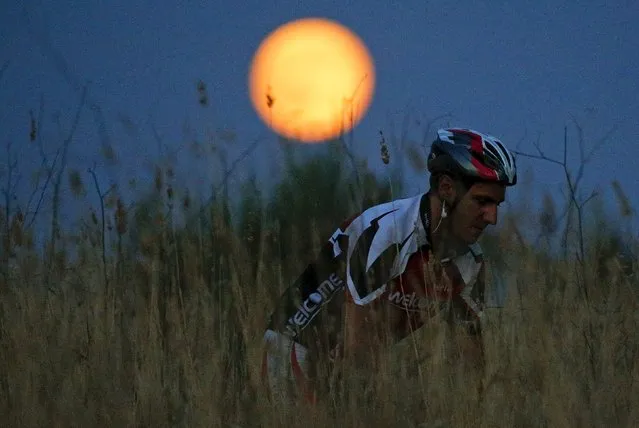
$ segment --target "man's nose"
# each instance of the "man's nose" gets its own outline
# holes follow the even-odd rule
[[[498,209],[497,206],[493,205],[492,206],[488,206],[484,208],[483,215],[483,220],[487,223],[492,225],[496,225],[497,221],[497,213]]]

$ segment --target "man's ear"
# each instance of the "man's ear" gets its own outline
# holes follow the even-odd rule
[[[440,199],[449,203],[450,205],[456,198],[456,188],[455,183],[452,177],[448,174],[444,174],[439,178],[438,188],[438,192]]]

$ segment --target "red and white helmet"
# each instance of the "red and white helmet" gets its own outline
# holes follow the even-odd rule
[[[470,129],[456,128],[439,129],[437,139],[431,144],[431,151],[428,158],[428,169],[431,173],[439,173],[448,172],[465,178],[497,182],[510,186],[515,185],[517,181],[517,175],[515,159],[511,152],[496,138]]]

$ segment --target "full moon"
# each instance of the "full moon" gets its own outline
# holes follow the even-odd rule
[[[287,23],[277,28],[264,39],[254,54],[250,67],[249,79],[249,92],[253,106],[261,120],[275,132],[289,139],[309,143],[315,143],[329,140],[349,131],[361,121],[372,101],[375,84],[375,72],[373,60],[367,48],[360,38],[347,28],[333,21],[320,18],[306,18]]]

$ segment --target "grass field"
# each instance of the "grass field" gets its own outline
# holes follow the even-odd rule
[[[487,309],[486,332],[487,369],[484,399],[480,402],[462,368],[445,357],[443,334],[434,327],[420,331],[384,355],[386,363],[377,375],[353,388],[368,388],[348,399],[337,398],[316,408],[273,406],[259,394],[260,342],[264,324],[277,296],[303,267],[337,223],[358,208],[349,186],[339,184],[353,179],[339,162],[322,159],[293,167],[268,201],[255,182],[246,182],[240,204],[226,205],[224,199],[200,211],[165,171],[159,170],[153,188],[140,196],[134,207],[105,199],[104,224],[99,206],[74,230],[66,231],[42,252],[31,243],[35,240],[15,216],[1,217],[4,253],[0,305],[0,413],[3,426],[122,426],[183,427],[274,426],[311,428],[316,426],[531,427],[639,427],[639,288],[637,281],[636,241],[616,228],[634,214],[625,212],[602,227],[594,210],[589,213],[583,264],[572,255],[580,248],[573,222],[565,227],[550,211],[537,213],[515,205],[483,242],[486,253],[495,255],[493,269],[503,271],[508,293],[502,307]],[[365,173],[358,177],[364,206],[395,196],[389,182]],[[562,239],[564,228],[570,229],[561,247],[570,249],[566,258],[561,251],[552,256],[545,246]],[[537,245],[521,243],[521,229],[541,230]],[[185,224],[176,217],[193,219]]]

